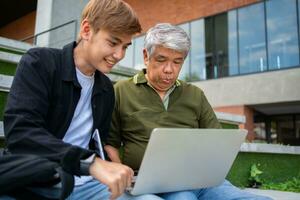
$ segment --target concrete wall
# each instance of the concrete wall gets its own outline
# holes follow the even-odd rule
[[[220,78],[221,79],[203,81],[194,83],[197,86],[203,89],[209,101],[213,107],[219,107],[237,105],[251,105],[268,103],[291,102],[300,100],[300,68],[295,68],[293,69],[289,69],[277,71],[255,74],[234,77]]]
[[[51,0],[38,0],[37,5],[35,29],[35,35],[50,29],[51,28],[52,6],[53,1]],[[50,34],[46,33],[42,35],[37,37],[36,40],[36,44],[39,46],[47,46],[49,43],[49,35]]]
[[[79,28],[80,19],[82,10],[86,4],[87,4],[88,0],[82,0],[78,1],[70,0],[38,0],[37,13],[36,34],[50,29],[71,21],[74,20],[76,21],[56,30],[51,31],[50,34],[44,34],[38,37],[38,45],[43,46],[47,46],[59,48],[72,41],[76,39]]]

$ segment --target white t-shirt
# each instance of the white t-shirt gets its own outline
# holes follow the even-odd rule
[[[64,142],[79,146],[85,149],[88,149],[89,142],[91,137],[93,125],[93,120],[91,103],[92,91],[94,83],[94,75],[90,76],[84,75],[80,70],[76,68],[76,72],[77,78],[82,88],[80,98],[75,110],[72,120],[68,129],[63,139]],[[93,179],[91,176],[83,176],[79,177],[75,176],[75,185],[81,185]]]

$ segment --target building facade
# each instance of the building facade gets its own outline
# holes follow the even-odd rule
[[[250,0],[246,1],[224,0],[207,1],[203,0],[192,0],[187,2],[183,0],[175,0],[171,2],[166,0],[156,1],[149,1],[127,0],[136,10],[142,22],[145,31],[154,24],[160,22],[168,22],[179,25],[190,35],[192,43],[191,51],[186,60],[180,75],[180,78],[191,82],[204,90],[209,100],[216,111],[245,115],[247,122],[239,127],[249,129],[248,139],[293,145],[300,145],[300,92],[299,43],[299,22],[300,0],[270,0],[262,1]],[[143,67],[141,50],[143,43],[143,35],[135,39],[132,47],[128,51],[125,59],[120,64],[124,66],[139,69]]]

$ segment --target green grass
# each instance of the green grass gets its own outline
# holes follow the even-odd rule
[[[0,121],[4,120],[3,119],[3,114],[6,103],[8,93],[6,92],[0,92]]]
[[[240,152],[237,157],[227,177],[233,184],[239,187],[248,187],[249,183],[248,180],[250,173],[250,169],[252,164],[260,164],[259,169],[263,172],[260,176],[261,180],[266,183],[282,183],[291,180],[295,177],[300,177],[300,155],[280,154],[255,153],[250,153]]]
[[[225,123],[221,122],[221,125],[223,129],[238,129],[239,128],[238,125],[234,124]]]
[[[17,64],[10,63],[2,61],[0,61],[0,74],[9,75],[13,76],[15,74],[16,70]]]
[[[5,147],[5,143],[4,139],[1,138],[0,141],[0,148],[4,148]]]
[[[272,183],[274,182],[267,183],[263,183],[261,187],[259,188],[266,189],[274,190],[287,191],[300,193],[300,176],[298,177],[293,177],[293,178],[281,183]]]

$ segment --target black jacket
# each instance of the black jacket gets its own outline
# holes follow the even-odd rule
[[[71,122],[75,109],[80,97],[81,87],[77,79],[73,55],[73,50],[77,44],[75,42],[65,46],[62,50],[47,48],[34,48],[28,51],[22,58],[18,66],[16,74],[9,94],[4,116],[4,129],[9,151],[13,153],[21,153],[36,154],[56,162],[60,163],[64,170],[72,174],[77,175],[83,174],[80,170],[80,160],[84,159],[90,156],[94,152],[63,142],[62,140]],[[114,94],[112,84],[108,77],[100,72],[96,71],[95,76],[95,81],[92,94],[93,131],[97,127],[104,141],[108,133],[114,104]]]

